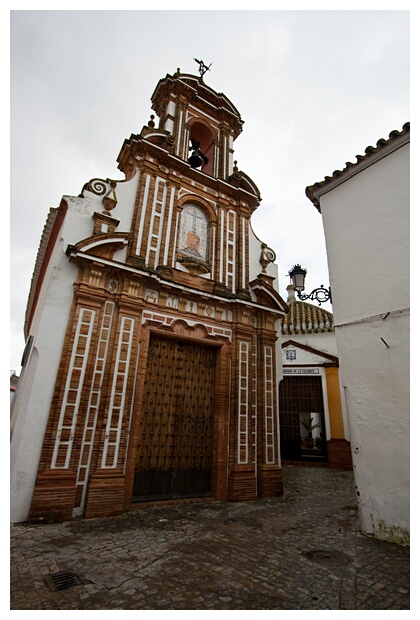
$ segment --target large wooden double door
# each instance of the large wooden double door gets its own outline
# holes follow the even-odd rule
[[[140,443],[137,455],[133,494],[133,501],[210,495],[213,437],[213,416],[214,384],[216,361],[216,349],[187,342],[151,336],[150,340],[140,423]]]

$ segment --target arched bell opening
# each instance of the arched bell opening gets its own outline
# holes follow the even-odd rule
[[[200,170],[208,174],[213,174],[214,158],[214,137],[211,131],[207,126],[200,122],[195,122],[191,127],[190,133],[189,156],[188,161],[192,167]]]

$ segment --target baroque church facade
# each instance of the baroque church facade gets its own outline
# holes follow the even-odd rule
[[[68,520],[78,516],[93,517],[119,514],[128,509],[158,501],[188,500],[205,497],[235,501],[282,495],[282,483],[277,388],[282,377],[280,320],[289,309],[277,290],[275,254],[254,235],[250,219],[262,200],[254,180],[236,168],[232,145],[243,129],[241,116],[229,99],[206,85],[202,77],[177,72],[159,80],[151,99],[155,114],[141,132],[126,139],[116,160],[125,180],[94,179],[85,184],[79,196],[64,196],[59,207],[50,211],[41,240],[30,291],[25,322],[26,345],[20,382],[12,413],[11,520],[35,522]]]

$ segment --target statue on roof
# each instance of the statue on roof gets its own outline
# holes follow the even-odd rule
[[[206,66],[202,60],[197,60],[199,59],[194,58],[195,62],[197,62],[199,65],[199,71],[201,79],[202,79],[204,74],[209,70],[212,64],[211,62],[209,66]]]

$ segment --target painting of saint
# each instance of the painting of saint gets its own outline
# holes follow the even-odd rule
[[[204,261],[208,261],[208,225],[207,218],[203,211],[194,205],[188,205],[182,210],[179,238],[178,247],[178,251],[182,254]]]

